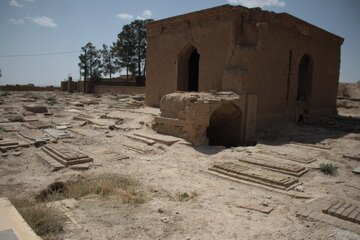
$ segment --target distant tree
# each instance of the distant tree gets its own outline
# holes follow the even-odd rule
[[[101,63],[103,75],[105,76],[109,75],[110,79],[112,78],[112,74],[114,74],[119,70],[119,66],[118,68],[115,55],[115,50],[114,46],[112,46],[108,47],[107,45],[103,44],[103,49],[100,50],[101,58]]]
[[[98,80],[101,76],[102,71],[101,66],[101,60],[99,52],[92,43],[88,42],[86,45],[81,48],[82,52],[82,53],[79,57],[80,63],[78,64],[80,68],[81,74],[84,78],[85,79]]]
[[[118,40],[114,43],[117,56],[121,67],[126,68],[127,76],[128,76],[130,72],[138,78],[136,79],[142,79],[144,75],[145,70],[146,48],[147,44],[146,35],[146,24],[153,21],[151,18],[147,20],[136,20],[124,26],[122,30],[118,35]]]
[[[2,77],[2,73],[0,68],[0,77]]]

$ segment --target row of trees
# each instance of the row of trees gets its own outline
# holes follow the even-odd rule
[[[140,81],[144,79],[145,71],[146,48],[147,44],[146,37],[146,24],[154,20],[148,19],[146,20],[136,20],[124,26],[121,32],[118,34],[116,42],[113,42],[111,46],[103,44],[102,49],[98,49],[90,42],[81,48],[81,54],[79,57],[80,63],[78,64],[80,68],[81,74],[85,79],[97,80],[104,76],[109,76],[111,80],[113,74],[126,70],[127,78],[131,75]]]

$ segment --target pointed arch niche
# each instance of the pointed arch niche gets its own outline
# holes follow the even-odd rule
[[[188,43],[182,50],[178,56],[178,64],[177,68],[178,72],[177,77],[177,90],[184,91],[198,91],[199,85],[199,69],[200,55],[197,49],[192,45]]]

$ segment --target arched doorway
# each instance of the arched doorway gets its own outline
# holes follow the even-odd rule
[[[227,147],[232,147],[242,145],[241,138],[242,114],[241,110],[233,104],[227,104],[220,107],[213,112],[210,118],[210,124],[207,130],[207,136],[209,141],[209,145],[215,146],[219,145]]]
[[[188,61],[188,91],[198,91],[199,69],[199,62],[200,56],[195,48],[192,52]]]
[[[299,66],[298,83],[297,96],[296,100],[297,102],[298,111],[299,113],[297,118],[298,122],[303,120],[305,116],[309,114],[310,101],[311,97],[312,86],[313,74],[313,62],[312,58],[308,55],[307,54],[302,57]]]
[[[185,91],[198,91],[199,81],[199,67],[200,55],[197,50],[194,46],[190,45],[190,46],[185,47],[181,52],[178,57],[178,90]]]

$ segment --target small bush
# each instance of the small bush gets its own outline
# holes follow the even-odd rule
[[[12,94],[9,93],[9,92],[1,92],[0,95],[1,97],[5,97]]]
[[[192,191],[189,193],[186,192],[182,193],[178,193],[175,199],[176,200],[182,202],[186,202],[190,200],[191,199],[192,199],[199,195],[198,194],[196,191]]]
[[[18,210],[19,212],[25,220],[36,233],[44,238],[54,238],[53,235],[57,235],[63,231],[63,227],[64,218],[60,212],[56,209],[52,207],[46,206],[43,204],[38,204],[32,207],[20,208]]]
[[[64,225],[64,217],[60,211],[43,203],[38,203],[32,199],[26,198],[17,198],[11,197],[10,200],[20,214],[33,230],[37,234],[44,239],[57,239],[63,231]]]
[[[133,181],[129,180],[128,178],[113,174],[102,174],[93,177],[89,175],[82,176],[74,180],[62,183],[63,182],[57,182],[52,184],[46,189],[41,192],[36,198],[40,201],[51,201],[69,198],[79,198],[84,196],[93,194],[97,195],[101,197],[106,197],[110,195],[119,195],[123,203],[141,203],[145,202],[144,196],[139,192],[135,190]]]
[[[337,167],[335,166],[331,163],[321,163],[320,166],[320,171],[324,173],[324,174],[333,175],[337,173]]]

